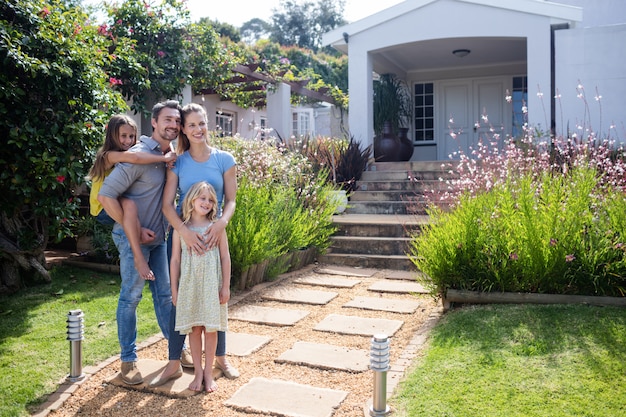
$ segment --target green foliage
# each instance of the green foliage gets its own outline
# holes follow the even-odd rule
[[[113,352],[119,352],[115,317],[120,288],[119,276],[76,268],[58,267],[52,270],[52,283],[30,287],[10,296],[0,296],[0,344],[1,348],[0,363],[0,383],[3,388],[0,392],[0,416],[30,416],[36,406],[57,388],[58,381],[66,379],[69,369],[69,343],[66,338],[68,311],[80,308],[84,312],[85,340],[83,347],[83,367],[93,366],[110,357]],[[143,294],[143,301],[138,304],[138,343],[159,332],[149,290],[146,284]]]
[[[233,286],[238,286],[237,279],[247,268],[264,260],[276,258],[283,254],[304,248],[314,247],[321,251],[326,249],[330,243],[330,237],[335,231],[332,221],[332,216],[338,205],[328,194],[334,187],[327,185],[323,172],[315,171],[308,160],[300,154],[283,149],[273,145],[268,141],[251,141],[217,137],[211,139],[213,145],[232,152],[238,162],[238,175],[237,208],[226,230],[229,238],[233,273]],[[272,273],[285,272],[279,268]]]
[[[236,50],[226,40],[220,41],[219,36],[215,29],[208,23],[202,20],[190,26],[190,32],[191,40],[189,44],[189,57],[191,69],[191,84],[193,93],[199,93],[203,90],[210,89],[215,89],[224,81],[231,76],[231,71],[236,64],[244,62],[246,55],[242,53],[234,53]]]
[[[416,367],[406,377],[389,402],[397,416],[526,417],[614,416],[623,415],[623,393],[626,389],[626,367],[623,358],[626,353],[626,317],[623,308],[581,306],[492,305],[463,308],[448,313],[432,331],[427,348]]]
[[[390,122],[394,133],[397,134],[399,127],[406,126],[412,114],[412,101],[410,92],[405,84],[393,74],[382,74],[379,79],[374,81],[374,101],[373,105],[374,123],[374,131],[376,135],[380,135],[382,131],[385,122]]]
[[[289,252],[310,247],[316,247],[321,250],[326,249],[329,244],[329,238],[335,230],[332,224],[332,214],[336,208],[327,195],[329,189],[318,183],[318,191],[323,197],[317,206],[306,207],[298,197],[295,190],[280,184],[268,182],[264,184],[253,183],[244,178],[240,181],[237,196],[237,209],[227,228],[233,271],[233,286],[238,286],[237,280],[241,273],[251,266],[266,260],[274,259]]]
[[[341,138],[318,137],[316,138],[305,138],[288,142],[288,146],[292,149],[303,154],[312,164],[314,170],[322,172],[325,176],[327,183],[335,185],[349,192],[353,192],[357,182],[366,168],[371,154],[371,145],[363,149],[361,148],[361,144],[355,141],[353,137],[349,139]]]
[[[4,264],[9,257],[20,263],[23,256],[43,251],[49,236],[59,239],[71,233],[70,227],[77,208],[74,190],[81,182],[92,160],[92,151],[101,141],[104,126],[110,113],[125,111],[126,107],[121,95],[109,89],[109,76],[101,69],[110,63],[107,45],[94,27],[82,26],[88,18],[80,8],[68,6],[62,1],[47,2],[39,0],[11,1],[0,3],[0,59],[4,68],[0,73],[0,131],[4,132],[5,142],[0,153],[0,206],[3,216],[0,227],[3,241]],[[16,283],[2,282],[13,290]],[[48,274],[39,268],[39,278]],[[29,261],[21,265],[35,265]]]
[[[133,42],[133,53],[136,64],[147,71],[147,82],[137,79],[140,72],[136,66],[116,67],[115,84],[123,92],[126,98],[133,101],[133,109],[137,112],[145,110],[147,99],[177,98],[187,83],[190,70],[189,56],[187,51],[189,46],[188,37],[189,13],[183,1],[175,0],[166,0],[155,6],[142,0],[129,0],[108,7],[110,23],[99,30],[111,41],[111,53],[115,53],[118,40],[129,39]]]
[[[626,244],[626,200],[621,192],[608,190],[605,195],[596,192],[598,179],[595,169],[580,167],[570,171],[568,177],[545,173],[537,180],[529,173],[515,183],[511,181],[474,196],[463,196],[460,203],[452,212],[430,211],[432,222],[412,238],[410,254],[416,266],[430,277],[433,293],[444,293],[449,288],[483,291],[502,291],[594,295],[624,296],[626,288]]]
[[[344,24],[343,11],[345,4],[345,0],[318,0],[316,4],[312,1],[297,2],[290,0],[281,0],[279,8],[273,10],[270,39],[282,45],[303,47],[316,51],[321,47],[321,37],[326,32]]]

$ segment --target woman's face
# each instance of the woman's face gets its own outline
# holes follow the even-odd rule
[[[187,137],[191,143],[195,143],[206,142],[207,138],[207,122],[205,118],[204,114],[197,112],[191,112],[185,117],[185,121],[182,130]]]
[[[122,150],[126,151],[136,143],[136,134],[135,129],[131,126],[127,124],[120,126],[118,130],[118,137],[120,144]]]

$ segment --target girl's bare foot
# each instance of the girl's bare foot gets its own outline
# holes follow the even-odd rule
[[[215,391],[219,388],[217,384],[213,379],[212,371],[212,367],[207,367],[207,370],[206,368],[204,374],[205,388],[205,392],[210,393]]]
[[[190,383],[189,388],[190,390],[195,391],[200,391],[202,390],[203,376],[202,374],[195,374],[194,376],[194,380]]]

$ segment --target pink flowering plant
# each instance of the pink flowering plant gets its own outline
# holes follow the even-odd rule
[[[434,293],[442,294],[449,288],[479,291],[500,291],[619,296],[626,296],[626,201],[624,194],[626,184],[624,152],[612,138],[598,140],[589,121],[578,125],[577,130],[566,137],[546,135],[525,126],[525,137],[503,139],[494,134],[489,139],[479,143],[469,156],[460,151],[457,161],[447,164],[448,178],[440,191],[432,189],[427,211],[431,217],[431,223],[412,237],[409,254],[416,266],[428,276],[427,282]]]

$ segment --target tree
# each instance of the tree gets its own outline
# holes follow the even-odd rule
[[[271,31],[271,25],[267,22],[259,18],[254,18],[244,23],[241,27],[240,31],[242,39],[246,44],[250,45],[254,45],[258,41],[262,39],[269,39]]]
[[[234,42],[241,42],[241,37],[240,30],[231,24],[225,23],[220,22],[216,20],[212,20],[206,17],[202,17],[198,22],[198,24],[203,25],[207,25],[211,26],[220,37],[226,37],[230,39]]]
[[[109,45],[94,27],[87,25],[87,15],[70,1],[6,0],[0,3],[0,110],[0,130],[5,141],[0,151],[0,236],[0,293],[14,292],[28,282],[50,281],[45,266],[44,250],[50,237],[61,238],[70,234],[70,227],[77,208],[75,188],[80,183],[92,161],[92,151],[103,139],[103,128],[110,114],[123,111],[127,108],[121,95],[109,87],[115,82],[103,69],[115,58],[108,51]]]
[[[118,65],[110,70],[117,75],[116,88],[122,92],[128,101],[132,101],[131,108],[136,112],[147,111],[146,106],[150,101],[180,97],[182,90],[189,81],[190,67],[187,51],[189,44],[188,40],[189,13],[183,0],[165,0],[154,6],[143,0],[127,0],[118,5],[108,6],[109,23],[100,27],[100,31],[111,40],[111,53],[117,53],[120,45],[132,43],[132,51],[119,51],[124,54],[129,53],[133,56],[134,63],[130,65]],[[146,72],[141,78],[141,71]]]
[[[318,0],[316,4],[310,0],[306,0],[299,4],[294,0],[281,0],[279,8],[273,10],[271,33],[270,39],[284,46],[297,46],[315,51],[320,50],[322,43],[321,37],[324,33],[345,23],[342,16],[346,0]]]

